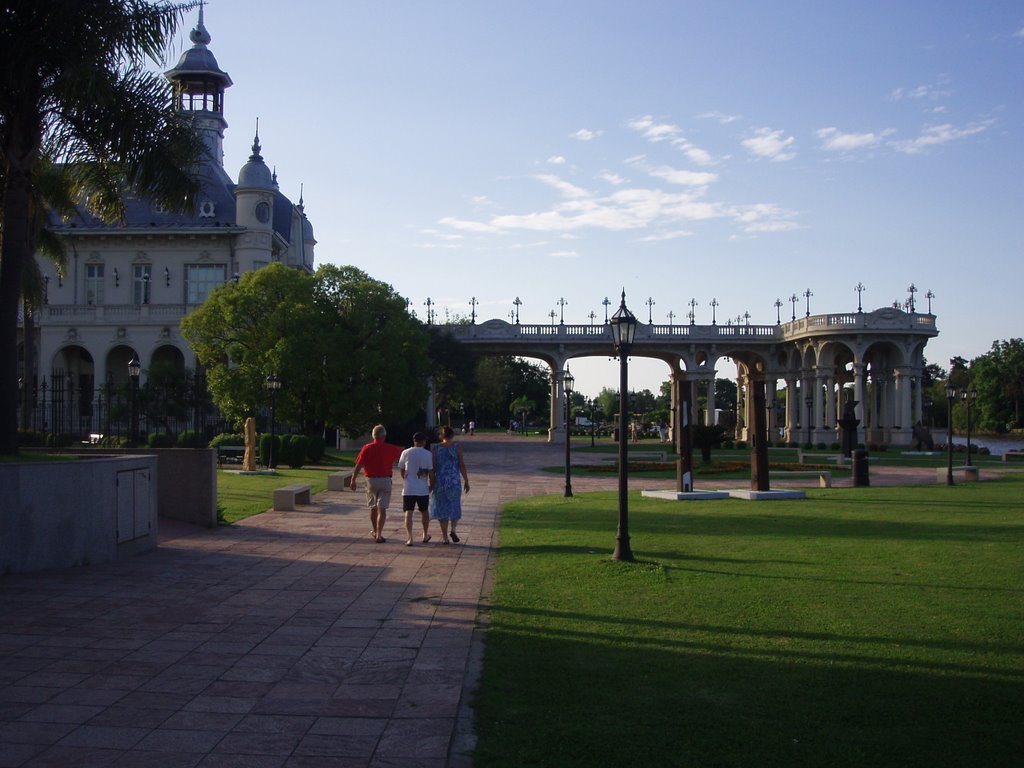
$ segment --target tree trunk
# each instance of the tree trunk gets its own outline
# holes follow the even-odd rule
[[[29,171],[9,162],[6,171],[6,185],[3,191],[2,214],[3,227],[2,248],[0,252],[0,456],[17,454],[17,419],[18,397],[17,368],[17,338],[18,316],[24,267],[28,259],[32,257],[29,208],[31,179]]]

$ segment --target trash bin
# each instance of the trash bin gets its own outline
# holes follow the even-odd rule
[[[867,450],[862,449],[857,449],[852,452],[852,466],[853,486],[858,487],[867,487],[870,485],[869,480],[869,467]]]

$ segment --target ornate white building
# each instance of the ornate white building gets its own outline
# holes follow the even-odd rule
[[[189,35],[193,45],[165,75],[173,86],[175,107],[192,118],[209,151],[197,170],[202,185],[193,212],[173,214],[144,199],[128,199],[126,222],[110,226],[83,211],[74,220],[54,222],[52,228],[65,239],[67,267],[62,275],[48,257],[37,258],[46,286],[44,305],[34,312],[35,372],[20,371],[38,410],[41,385],[47,381],[50,393],[69,391],[85,411],[107,384],[116,389],[128,383],[128,363],[135,355],[141,363],[143,382],[150,367],[159,362],[172,363],[181,369],[196,368],[195,356],[179,332],[179,321],[204,301],[215,287],[275,261],[309,272],[313,271],[315,239],[300,196],[297,205],[281,192],[275,175],[262,158],[257,127],[251,155],[234,181],[224,167],[225,91],[233,82],[214,57],[200,5],[198,23]],[[31,423],[37,429],[55,428],[51,425]],[[23,337],[20,360],[25,361]]]

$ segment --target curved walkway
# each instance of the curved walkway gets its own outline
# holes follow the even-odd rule
[[[406,547],[399,501],[389,512],[386,544],[371,540],[363,492],[324,492],[297,512],[268,512],[213,531],[163,525],[157,551],[114,564],[0,578],[0,766],[159,766],[168,768],[361,766],[417,768],[468,766],[473,740],[469,703],[481,662],[479,602],[489,594],[499,509],[512,498],[563,491],[565,478],[538,469],[563,463],[565,448],[514,436],[490,435],[462,438],[472,490],[465,500],[460,544],[441,545],[436,523],[432,523],[433,542]],[[616,488],[616,478],[573,477],[576,492]],[[871,482],[925,482],[920,473],[875,473]],[[635,480],[630,487],[673,488],[672,481]]]

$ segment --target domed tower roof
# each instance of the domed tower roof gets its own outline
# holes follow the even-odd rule
[[[275,180],[272,171],[266,164],[260,153],[261,147],[259,141],[258,124],[252,148],[252,153],[246,163],[242,167],[238,175],[238,188],[259,188],[271,190],[275,188]]]
[[[216,83],[222,91],[233,84],[228,73],[220,69],[214,54],[209,50],[208,46],[212,39],[204,24],[204,6],[200,4],[198,23],[189,34],[193,47],[183,52],[176,66],[165,73],[166,77],[178,86],[188,81],[202,81]]]

